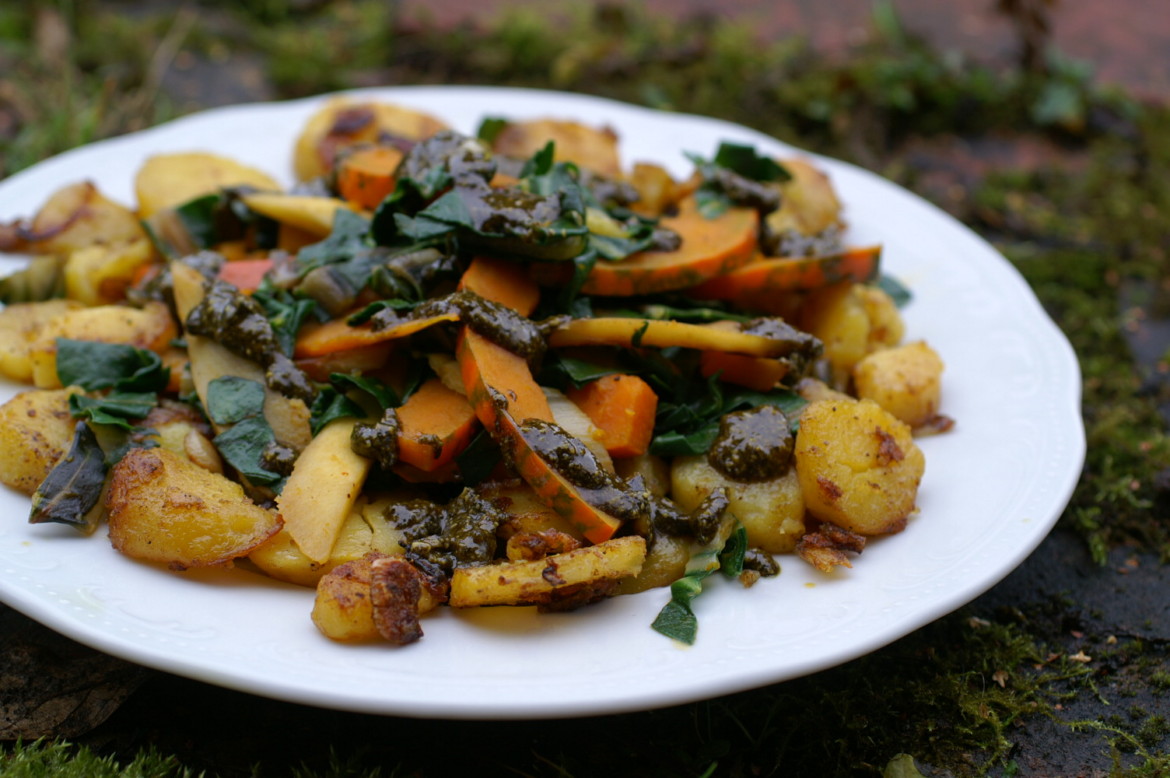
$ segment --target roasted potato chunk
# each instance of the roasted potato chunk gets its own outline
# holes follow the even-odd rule
[[[619,178],[621,173],[617,136],[612,129],[591,127],[577,122],[545,118],[525,121],[508,122],[492,141],[493,151],[498,154],[520,159],[528,159],[543,148],[550,140],[555,143],[554,158],[558,161],[573,162],[582,168],[610,178]]]
[[[735,481],[724,475],[709,463],[706,456],[676,457],[672,469],[672,497],[683,511],[692,511],[709,495],[717,489],[726,488],[729,500],[728,510],[743,524],[747,532],[749,545],[771,553],[788,553],[794,549],[797,541],[805,532],[804,515],[805,508],[800,484],[794,469],[790,468],[784,475],[762,481],[752,482]]]
[[[150,241],[144,237],[133,241],[113,244],[97,244],[70,252],[64,266],[64,279],[67,298],[92,306],[110,304],[124,300],[127,287],[131,285],[135,272],[141,267],[154,261],[155,251]]]
[[[378,552],[370,552],[361,558],[339,565],[321,578],[318,584],[311,617],[320,632],[331,639],[341,641],[364,641],[383,639],[375,620],[375,608],[371,590],[374,563],[394,557]],[[421,582],[417,609],[419,614],[429,612],[443,601],[444,594]]]
[[[868,353],[896,345],[902,337],[903,326],[895,305],[886,293],[878,289],[849,282],[841,282],[811,292],[800,311],[799,326],[819,338],[824,344],[823,356],[829,363],[836,389],[846,387],[854,366]]]
[[[448,126],[445,122],[426,113],[387,103],[355,102],[339,98],[329,101],[307,121],[295,144],[293,166],[296,177],[302,181],[325,175],[330,172],[339,151],[354,144],[376,142],[382,134],[387,134],[415,140],[428,138]]]
[[[223,565],[244,556],[279,531],[282,521],[275,512],[258,506],[247,497],[239,484],[205,469],[185,458],[163,448],[131,449],[112,470],[106,504],[109,515],[109,538],[116,549],[136,559],[164,564],[175,570]]]
[[[918,489],[925,467],[924,456],[913,440],[910,428],[871,400],[821,400],[807,406],[802,415],[795,448],[796,469],[807,509],[813,516],[862,535],[879,535],[900,532],[915,508]]]
[[[30,350],[49,322],[64,314],[82,308],[81,304],[74,301],[57,299],[33,303],[19,303],[6,306],[0,313],[0,373],[17,381],[31,382],[33,373]]]
[[[31,496],[70,446],[76,422],[70,415],[68,397],[78,390],[74,389],[33,390],[20,393],[0,407],[0,482],[27,495]]]
[[[495,605],[533,605],[556,606],[559,600],[579,595],[583,590],[603,596],[615,594],[618,580],[639,574],[646,552],[645,540],[638,536],[628,536],[537,560],[514,562],[503,562],[481,566],[457,568],[452,578],[450,604],[454,607],[471,607]]]
[[[146,238],[146,234],[133,211],[105,197],[92,182],[82,181],[65,187],[55,192],[36,214],[31,223],[19,230],[28,250],[43,254],[66,254],[98,244],[120,244]]]
[[[160,302],[150,302],[141,309],[116,305],[101,306],[71,310],[50,320],[39,332],[36,340],[31,346],[29,352],[33,383],[40,388],[57,388],[61,386],[57,373],[56,359],[57,355],[56,339],[60,337],[78,340],[124,344],[161,353],[178,334],[177,326],[166,305]]]
[[[943,362],[936,352],[922,340],[899,347],[878,351],[866,356],[854,367],[853,374],[855,387],[859,398],[873,400],[896,417],[912,427],[921,427],[936,416],[940,405]]]

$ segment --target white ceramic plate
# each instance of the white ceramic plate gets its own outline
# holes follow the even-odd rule
[[[408,647],[337,645],[319,635],[309,618],[313,593],[240,570],[176,574],[127,559],[112,550],[103,534],[83,539],[64,527],[27,524],[28,500],[9,491],[0,492],[0,599],[80,642],[145,665],[266,696],[333,708],[424,717],[509,718],[582,715],[645,709],[712,697],[808,674],[864,655],[963,605],[1003,578],[1039,544],[1062,511],[1080,473],[1084,451],[1079,370],[1073,351],[1015,270],[989,245],[935,207],[870,173],[839,162],[821,160],[844,198],[853,244],[884,243],[885,270],[910,285],[916,298],[904,312],[910,339],[927,338],[946,360],[943,411],[958,421],[953,433],[921,440],[928,464],[919,497],[920,512],[900,535],[871,543],[852,569],[823,576],[795,558],[782,558],[783,573],[746,590],[717,576],[695,605],[701,625],[696,645],[687,648],[655,633],[648,626],[669,595],[666,589],[616,599],[572,614],[538,615],[531,609],[495,609],[427,617],[423,641]],[[148,154],[201,149],[234,156],[289,182],[292,140],[319,99],[218,109],[69,152],[0,182],[0,220],[29,215],[59,186],[89,177],[110,197],[133,204],[132,177]],[[721,140],[745,142],[780,155],[794,151],[759,133],[722,121],[653,111],[591,97],[510,89],[425,87],[363,93],[434,113],[469,134],[485,115],[516,117],[555,116],[611,126],[619,132],[625,161],[658,160],[680,177],[691,171],[684,150],[710,156]]]

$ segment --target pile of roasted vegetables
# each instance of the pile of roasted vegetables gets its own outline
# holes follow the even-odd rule
[[[775,556],[792,553],[825,572],[848,565],[867,537],[900,532],[913,512],[925,461],[913,437],[950,427],[939,411],[941,360],[925,342],[902,344],[901,287],[880,275],[878,247],[847,247],[840,205],[826,176],[804,159],[771,159],[746,146],[724,143],[680,182],[655,163],[623,168],[613,132],[567,121],[484,119],[475,138],[449,130],[441,120],[398,105],[333,100],[312,116],[297,138],[293,167],[299,182],[290,192],[244,161],[202,152],[155,155],[136,172],[134,209],[108,200],[91,181],[62,188],[28,219],[0,226],[0,250],[33,255],[27,267],[0,282],[0,373],[35,386],[0,407],[0,481],[32,497],[31,522],[62,522],[87,533],[107,521],[110,541],[122,554],[175,569],[238,565],[317,590],[312,619],[329,638],[410,643],[421,637],[420,615],[440,606],[527,605],[558,611],[661,585],[673,591],[654,628],[684,642],[696,639],[692,599],[715,569],[748,584],[780,572]]]

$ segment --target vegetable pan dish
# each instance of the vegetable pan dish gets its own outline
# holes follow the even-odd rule
[[[292,153],[297,185],[286,191],[267,173],[210,151],[156,155],[136,171],[134,208],[112,201],[88,180],[63,187],[29,217],[0,227],[0,251],[33,255],[26,268],[0,281],[0,373],[33,386],[0,407],[0,482],[32,498],[31,523],[58,522],[90,534],[104,522],[114,549],[139,561],[171,568],[241,567],[316,590],[311,619],[328,639],[406,644],[419,640],[429,610],[507,605],[571,611],[609,597],[669,586],[671,598],[651,626],[670,638],[693,643],[698,627],[694,599],[715,570],[749,587],[791,561],[831,573],[850,566],[869,538],[902,532],[913,515],[926,464],[914,437],[947,431],[952,422],[940,413],[941,359],[924,341],[906,342],[899,307],[910,293],[880,271],[880,246],[848,246],[844,214],[829,179],[807,158],[773,159],[730,142],[691,157],[694,174],[680,181],[658,164],[620,160],[618,138],[608,129],[562,119],[485,118],[473,138],[407,106],[336,99],[326,103],[302,128]]]

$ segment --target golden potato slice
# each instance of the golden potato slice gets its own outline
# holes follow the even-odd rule
[[[354,206],[344,200],[328,197],[283,195],[284,194],[256,193],[245,195],[242,199],[247,206],[256,212],[296,229],[318,240],[329,235],[338,209],[343,208],[354,210]]]
[[[794,469],[790,468],[784,475],[758,482],[742,482],[732,480],[713,467],[704,455],[676,457],[671,468],[672,498],[684,512],[694,511],[705,498],[719,488],[726,488],[729,500],[728,511],[736,517],[745,528],[750,546],[759,548],[769,553],[790,553],[805,530],[802,490]]]
[[[937,415],[941,398],[941,376],[944,366],[938,354],[922,340],[899,347],[878,351],[866,356],[854,367],[853,376],[858,398],[873,400],[896,417],[913,428],[927,423]]]
[[[216,192],[223,187],[251,186],[261,190],[281,191],[280,185],[265,172],[220,155],[203,152],[188,152],[155,155],[149,158],[138,171],[134,183],[140,218],[146,219],[163,210],[176,207],[198,197]]]
[[[298,458],[277,503],[289,532],[299,548],[312,560],[322,563],[330,559],[336,540],[360,493],[371,464],[369,460],[353,451],[349,441],[357,420],[346,418],[332,421],[314,437]]]
[[[102,195],[92,182],[82,181],[65,187],[55,192],[36,214],[31,223],[20,230],[27,250],[37,253],[66,254],[98,244],[111,244],[126,243],[145,238],[145,233],[134,212]]]
[[[606,596],[616,593],[616,585],[621,579],[638,575],[646,555],[646,541],[638,536],[627,536],[537,560],[517,562],[503,562],[480,566],[456,568],[451,583],[450,604],[454,607],[472,607],[498,605],[556,605],[560,599],[577,597],[582,593]]]
[[[60,316],[83,307],[77,301],[56,299],[42,302],[10,304],[0,311],[0,373],[9,378],[23,382],[31,382],[33,373],[30,350],[48,323]]]
[[[383,133],[415,140],[428,138],[448,126],[445,122],[428,114],[394,104],[379,102],[357,102],[335,97],[309,118],[297,139],[294,150],[293,169],[297,179],[303,181],[325,175],[331,171],[338,151],[354,144],[376,142]]]
[[[556,161],[572,162],[582,168],[610,178],[617,178],[622,175],[617,134],[610,127],[596,128],[572,121],[545,118],[532,120],[510,122],[504,126],[492,141],[492,148],[495,153],[519,159],[528,159],[543,148],[551,139],[555,144],[554,157]]]
[[[823,355],[830,365],[836,388],[842,388],[847,382],[853,368],[866,354],[899,344],[905,328],[896,307],[889,295],[877,288],[849,282],[840,282],[817,290],[809,294],[799,314],[798,326],[819,338],[824,344]]]
[[[876,535],[900,532],[915,508],[918,489],[925,467],[925,459],[912,437],[910,428],[871,400],[823,400],[810,404],[803,412],[795,446],[796,468],[807,510],[815,517],[863,535]]]
[[[97,244],[71,252],[64,265],[64,274],[66,297],[91,306],[110,304],[123,300],[137,270],[141,267],[154,261],[155,253],[153,246],[146,237],[128,242],[113,244]]]
[[[60,337],[79,340],[124,344],[161,354],[178,334],[177,326],[167,306],[160,302],[149,302],[141,309],[118,305],[110,305],[70,310],[50,320],[41,328],[35,341],[30,347],[29,354],[33,383],[40,388],[57,388],[61,386],[56,367],[56,339]]]
[[[32,390],[18,394],[0,407],[0,482],[25,494],[31,496],[58,461],[69,450],[76,422],[69,412],[68,396],[76,392],[76,388],[55,390]]]
[[[239,484],[205,469],[185,458],[163,448],[139,449],[129,451],[112,470],[106,502],[111,542],[118,551],[137,559],[164,564],[175,570],[223,565],[246,555],[280,530],[282,522],[275,512],[258,506],[247,497]]]

